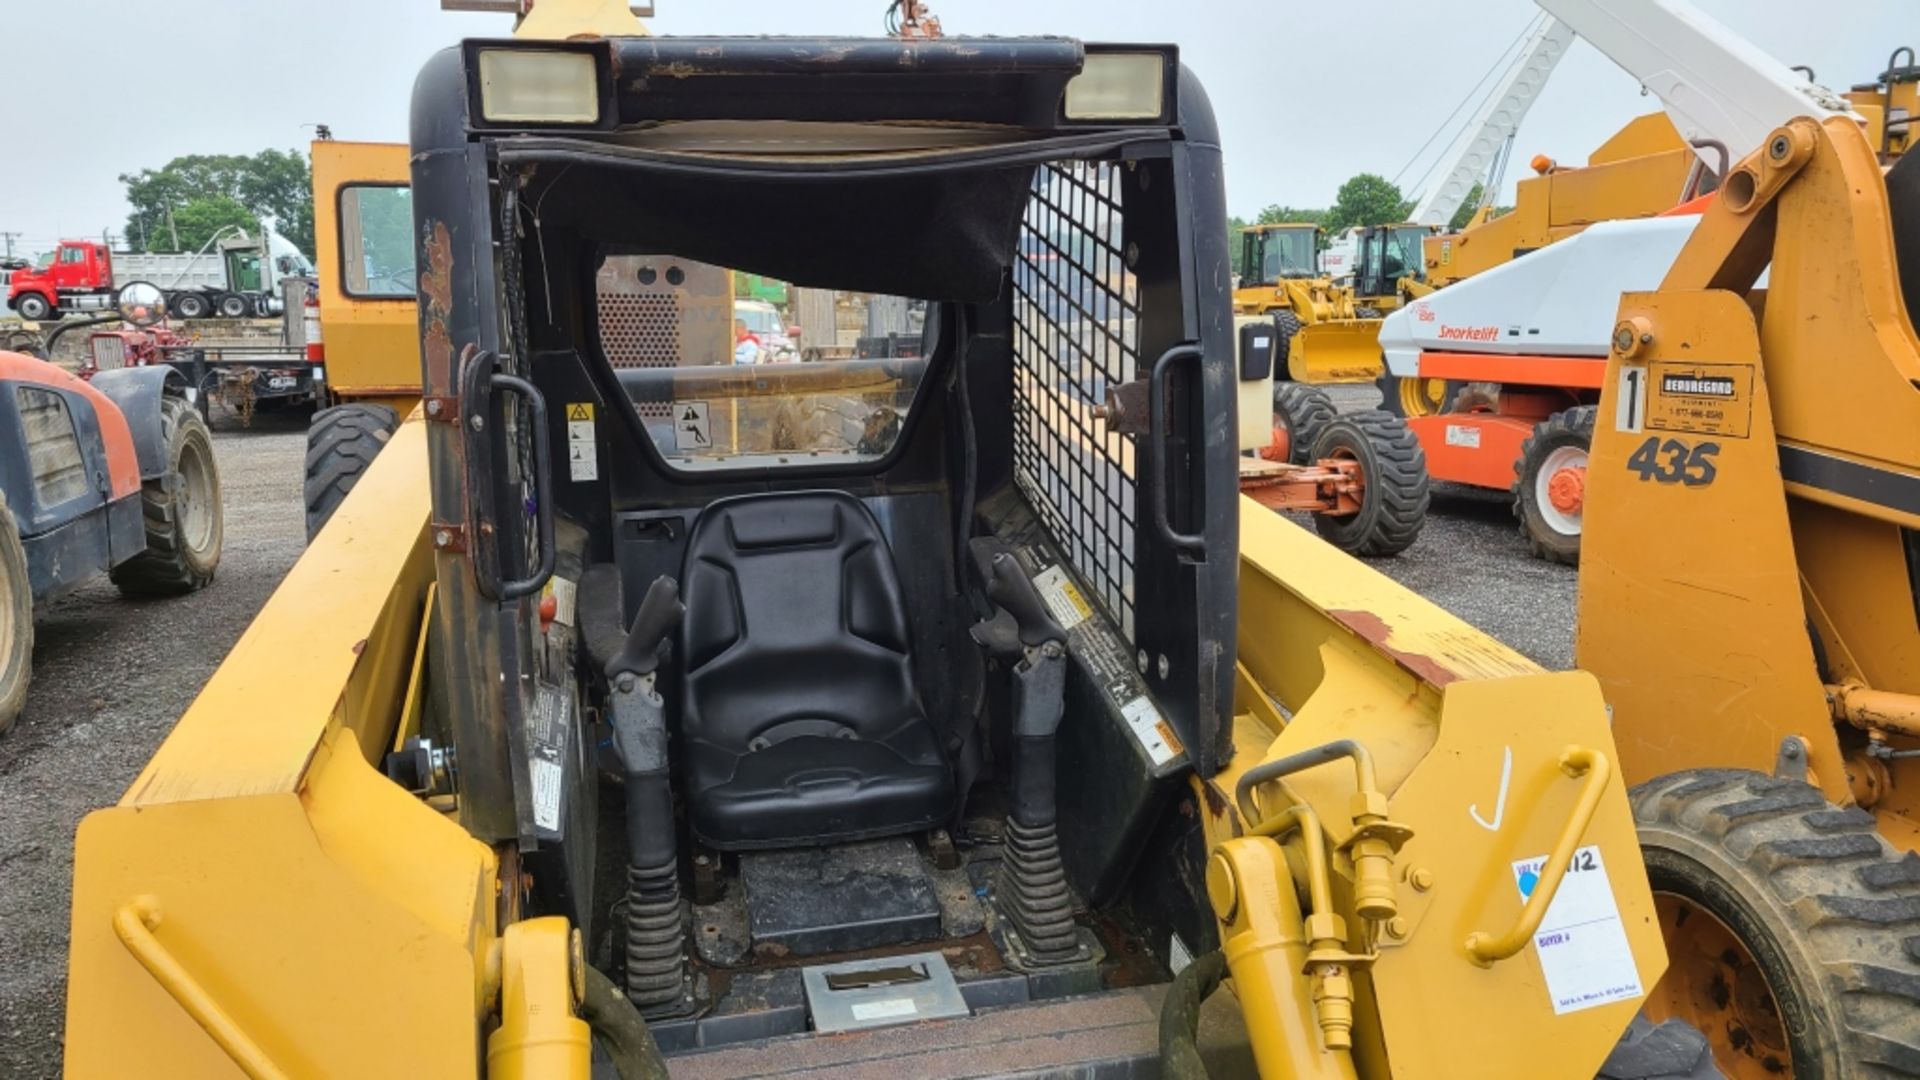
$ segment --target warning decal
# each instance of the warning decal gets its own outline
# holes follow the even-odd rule
[[[1748,366],[1656,362],[1648,365],[1644,425],[1649,430],[1697,433],[1739,438],[1749,437],[1753,392],[1753,369]]]
[[[597,440],[595,432],[595,406],[588,402],[577,402],[566,405],[569,477],[576,482],[597,480]]]
[[[710,449],[712,445],[709,406],[707,401],[682,401],[673,404],[674,426],[677,448],[682,451],[697,451]]]
[[[1056,565],[1033,577],[1033,583],[1054,619],[1063,629],[1071,630],[1091,615],[1091,608],[1065,570],[1063,566]]]

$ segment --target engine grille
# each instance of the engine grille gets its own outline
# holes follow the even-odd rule
[[[65,403],[59,394],[39,388],[22,386],[16,388],[16,402],[23,424],[27,450],[36,499],[42,507],[52,507],[86,494],[89,489],[86,472],[73,422]]]
[[[126,366],[127,358],[126,342],[121,336],[112,334],[94,335],[90,340],[93,366],[100,371],[117,370]]]
[[[722,365],[731,363],[732,325],[732,279],[726,269],[670,256],[618,255],[606,257],[596,276],[596,303],[601,347],[609,364],[616,369]],[[641,404],[636,407],[645,419],[665,419],[672,408],[666,404]]]
[[[1132,443],[1091,415],[1109,387],[1133,381],[1138,367],[1139,305],[1136,277],[1127,269],[1122,248],[1121,184],[1128,173],[1112,163],[1067,162],[1037,170],[1025,213],[1013,278],[1015,293],[1014,455],[1016,481],[1063,552],[1129,641],[1133,640],[1136,498]]]

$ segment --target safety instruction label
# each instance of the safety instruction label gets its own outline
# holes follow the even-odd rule
[[[679,401],[673,405],[674,427],[677,448],[681,451],[698,451],[710,449],[712,445],[709,405],[707,401]]]
[[[1578,848],[1533,940],[1556,1015],[1638,998],[1645,993],[1598,845]],[[1546,855],[1511,863],[1523,904],[1538,884]]]
[[[1753,395],[1753,370],[1750,366],[1657,362],[1645,366],[1623,365],[1620,372],[1616,409],[1616,428],[1622,432],[1637,433],[1647,430],[1708,434],[1736,438],[1749,438]]]
[[[552,597],[555,602],[554,622],[560,625],[570,627],[574,626],[577,600],[577,583],[557,574],[549,580],[543,592],[544,596]]]
[[[1445,429],[1445,443],[1449,446],[1477,449],[1481,446],[1481,429],[1476,426],[1448,424]]]
[[[529,765],[534,823],[538,829],[551,832],[560,830],[562,796],[572,711],[572,698],[557,686],[541,683],[536,688],[528,718],[529,740]]]
[[[1122,708],[1122,715],[1155,766],[1167,764],[1184,751],[1184,747],[1166,720],[1148,697],[1141,695],[1126,703]]]
[[[571,480],[577,482],[597,480],[597,440],[595,432],[595,406],[591,403],[577,402],[566,405],[567,422],[569,474]]]
[[[1035,576],[1032,581],[1050,613],[1063,629],[1071,630],[1091,615],[1091,608],[1062,565],[1055,565]]]

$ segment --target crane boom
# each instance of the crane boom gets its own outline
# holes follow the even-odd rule
[[[1590,43],[1657,96],[1682,137],[1695,145],[1710,141],[1724,145],[1734,161],[1759,147],[1772,131],[1796,116],[1856,116],[1846,99],[1804,77],[1684,0],[1536,0],[1538,5]]]
[[[1556,19],[1548,18],[1529,34],[1515,61],[1489,94],[1435,170],[1440,179],[1418,200],[1409,220],[1420,225],[1446,225],[1471,192],[1473,184],[1487,177],[1491,164],[1517,128],[1571,42],[1575,31]]]

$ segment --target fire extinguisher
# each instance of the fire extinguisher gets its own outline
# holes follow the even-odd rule
[[[321,327],[319,299],[317,293],[317,289],[309,288],[306,293],[303,311],[303,335],[305,342],[305,355],[308,362],[315,365],[323,363],[325,354]]]

